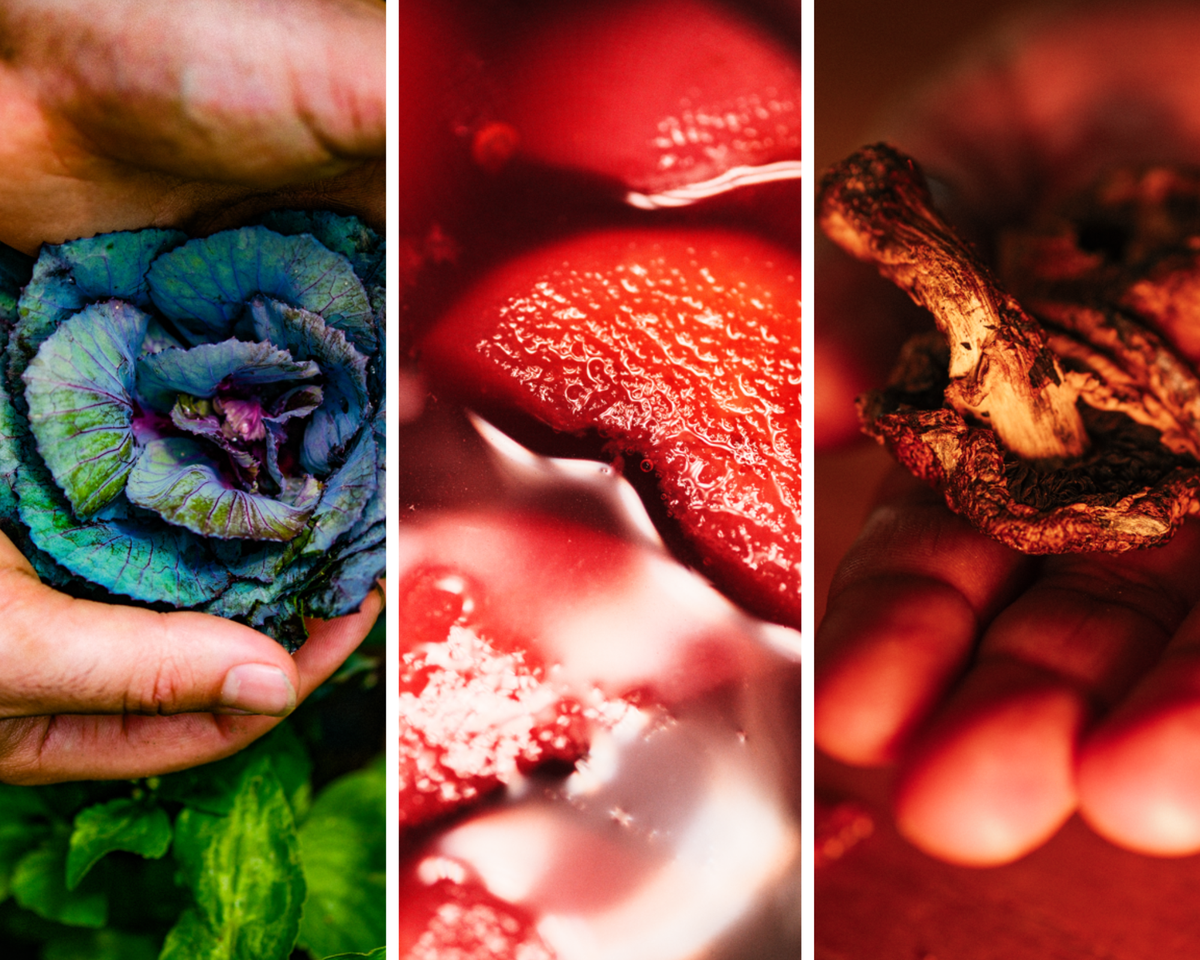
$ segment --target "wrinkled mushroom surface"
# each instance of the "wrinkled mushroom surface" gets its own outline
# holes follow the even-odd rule
[[[858,400],[863,430],[887,446],[900,463],[941,490],[950,508],[996,539],[1024,552],[1121,551],[1163,543],[1198,504],[1200,485],[1200,382],[1189,362],[1200,356],[1200,336],[1191,317],[1200,318],[1200,176],[1160,169],[1119,173],[1027,230],[1001,239],[1003,286],[937,212],[917,163],[884,143],[864,148],[826,173],[818,197],[818,218],[827,235],[857,258],[870,262],[933,314],[937,330],[909,341],[887,386]]]

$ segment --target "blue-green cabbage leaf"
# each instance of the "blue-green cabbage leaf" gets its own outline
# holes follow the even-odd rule
[[[241,621],[270,634],[291,649],[303,642],[305,617],[337,617],[357,610],[384,570],[384,428],[384,241],[356,218],[283,210],[256,224],[195,239],[173,230],[124,231],[44,247],[35,262],[12,251],[0,251],[0,365],[0,527],[29,558],[42,580],[74,595],[144,604],[159,609],[193,609]]]

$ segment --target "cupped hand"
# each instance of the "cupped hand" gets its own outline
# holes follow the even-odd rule
[[[385,6],[376,0],[106,0],[3,0],[0,4],[0,119],[0,241],[33,254],[40,244],[124,229],[171,225],[202,233],[238,224],[271,207],[314,205],[357,214],[379,228],[384,222]],[[310,621],[311,637],[293,658],[271,639],[245,626],[197,613],[163,613],[73,599],[42,584],[10,542],[0,536],[0,782],[41,783],[80,778],[127,778],[180,769],[229,755],[265,733],[334,671],[366,636],[383,603],[374,592],[356,614],[328,622]]]
[[[366,636],[382,607],[382,591],[372,591],[358,613],[329,621],[309,621],[310,638],[293,657],[267,636],[237,623],[194,612],[165,613],[71,598],[44,585],[11,542],[0,534],[0,662],[0,781],[30,784],[87,778],[130,778],[182,769],[230,755],[265,733],[335,671]]]
[[[1073,555],[1036,559],[1010,552],[949,513],[937,495],[905,475],[889,479],[859,539],[838,569],[817,639],[815,738],[821,748],[838,759],[862,765],[898,764],[896,815],[901,831],[925,850],[951,861],[979,865],[1008,862],[1041,845],[1076,810],[1105,838],[1150,855],[1181,855],[1200,851],[1200,526],[1190,521],[1167,547],[1118,555]],[[979,239],[1023,218],[1035,206],[1080,186],[1112,163],[1194,161],[1200,154],[1200,12],[1179,5],[1078,12],[1007,33],[1000,43],[975,50],[967,64],[928,91],[888,138],[917,158],[944,189],[951,213]],[[834,289],[825,297],[825,318],[851,299]]]
[[[122,229],[169,226],[209,230],[232,225],[270,207],[315,200],[360,215],[379,228],[384,221],[385,73],[385,7],[376,0],[137,0],[5,0],[0,5],[0,35],[5,38],[0,70],[0,109],[5,135],[0,140],[0,240],[32,254],[40,244]]]

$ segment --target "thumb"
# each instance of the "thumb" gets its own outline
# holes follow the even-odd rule
[[[72,598],[41,583],[29,564],[8,539],[0,535],[0,661],[6,665],[0,679],[0,716],[10,717],[73,713],[173,714],[187,712],[250,713],[284,716],[296,706],[300,684],[296,664],[281,646],[252,628],[196,612],[163,613]]]

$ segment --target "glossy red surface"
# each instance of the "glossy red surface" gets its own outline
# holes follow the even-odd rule
[[[590,171],[649,194],[685,183],[707,180],[733,167],[796,159],[800,150],[800,73],[788,49],[758,24],[719,5],[691,0],[628,0],[613,4],[573,4],[554,7],[500,55],[496,71],[504,91],[500,109],[521,134],[521,151],[530,159],[553,166]]]
[[[597,429],[644,470],[656,471],[668,511],[695,543],[709,574],[732,596],[766,617],[800,626],[800,331],[799,260],[786,251],[753,237],[722,230],[646,230],[601,231],[543,248],[501,268],[447,314],[423,347],[423,362],[443,390],[478,408],[517,408],[566,433]]]
[[[799,214],[799,74],[794,55],[769,27],[727,5],[693,0],[575,4],[462,0],[468,52],[443,73],[457,149],[442,173],[461,187],[432,230],[407,231],[402,345],[417,344],[436,323],[444,345],[412,350],[400,446],[401,567],[388,600],[402,608],[402,817],[401,957],[671,960],[794,955],[798,942],[797,635],[749,616],[728,598],[778,621],[799,624],[799,265],[793,245]],[[543,417],[541,453],[609,461],[571,464],[537,457],[476,432],[461,413],[463,402],[505,427]],[[639,486],[662,532],[704,576],[666,551],[622,472],[663,484]],[[486,338],[487,356],[464,348]],[[485,338],[476,322],[502,328]],[[666,195],[700,181],[699,192]]]

